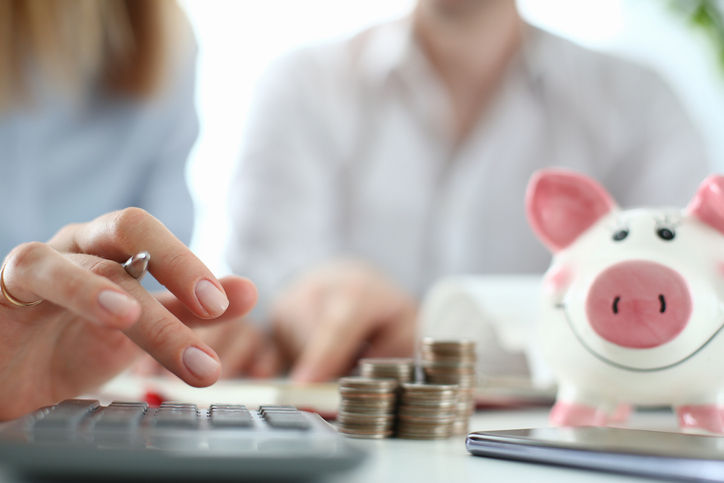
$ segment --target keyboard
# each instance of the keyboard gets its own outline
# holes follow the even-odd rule
[[[298,410],[290,406],[262,406],[257,410],[250,410],[241,405],[219,404],[202,409],[191,403],[167,402],[155,409],[142,402],[114,402],[104,407],[96,400],[71,399],[52,406],[42,408],[19,419],[0,425],[0,467],[24,476],[83,479],[127,479],[131,478],[208,481],[213,480],[310,479],[356,467],[365,457],[365,453],[337,433],[335,429],[316,414]]]

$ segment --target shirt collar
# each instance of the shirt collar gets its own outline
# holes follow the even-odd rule
[[[408,16],[398,20],[382,24],[372,28],[368,33],[371,40],[366,44],[361,57],[364,72],[368,80],[376,84],[384,84],[390,76],[397,72],[409,72],[413,75],[418,74],[420,69],[430,71],[431,67],[414,34],[412,18]],[[547,38],[551,35],[525,22],[525,34],[524,45],[514,62],[520,65],[531,83],[535,85],[546,75],[547,63],[551,61],[546,50]]]
[[[424,56],[414,38],[411,17],[401,19],[376,26],[369,32],[370,40],[365,47],[361,57],[364,72],[368,80],[376,84],[383,84],[395,72],[403,69],[412,64],[419,63],[419,56]]]

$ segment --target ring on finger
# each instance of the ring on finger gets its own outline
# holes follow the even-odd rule
[[[0,269],[0,290],[7,301],[14,305],[18,307],[31,307],[39,304],[44,300],[42,299],[32,302],[23,302],[19,300],[14,297],[9,293],[5,284],[4,277],[4,271],[7,264],[8,263],[4,263]]]
[[[141,280],[147,272],[150,259],[150,255],[148,251],[144,251],[132,256],[124,263],[122,265],[127,273],[140,282]]]

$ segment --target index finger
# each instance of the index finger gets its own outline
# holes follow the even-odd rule
[[[136,282],[128,278],[124,280],[119,280],[118,284],[130,293],[141,304],[141,317],[134,325],[121,329],[125,335],[162,365],[188,384],[197,387],[203,387],[213,384],[219,377],[221,368],[219,359],[215,352],[206,344],[188,327],[166,310],[164,306]]]
[[[202,318],[212,318],[221,315],[230,304],[223,287],[207,267],[179,240],[159,221],[141,208],[128,208],[104,215],[88,223],[67,226],[47,243],[60,251],[75,252],[89,254],[123,263],[130,256],[142,251],[148,251],[151,255],[149,270],[156,279],[173,293],[187,307],[196,315]]]

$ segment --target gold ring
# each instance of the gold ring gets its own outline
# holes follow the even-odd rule
[[[37,305],[43,301],[43,299],[28,303],[19,300],[10,295],[5,285],[4,276],[4,272],[6,264],[5,262],[0,270],[0,289],[4,297],[12,304],[19,307],[31,307]]]

